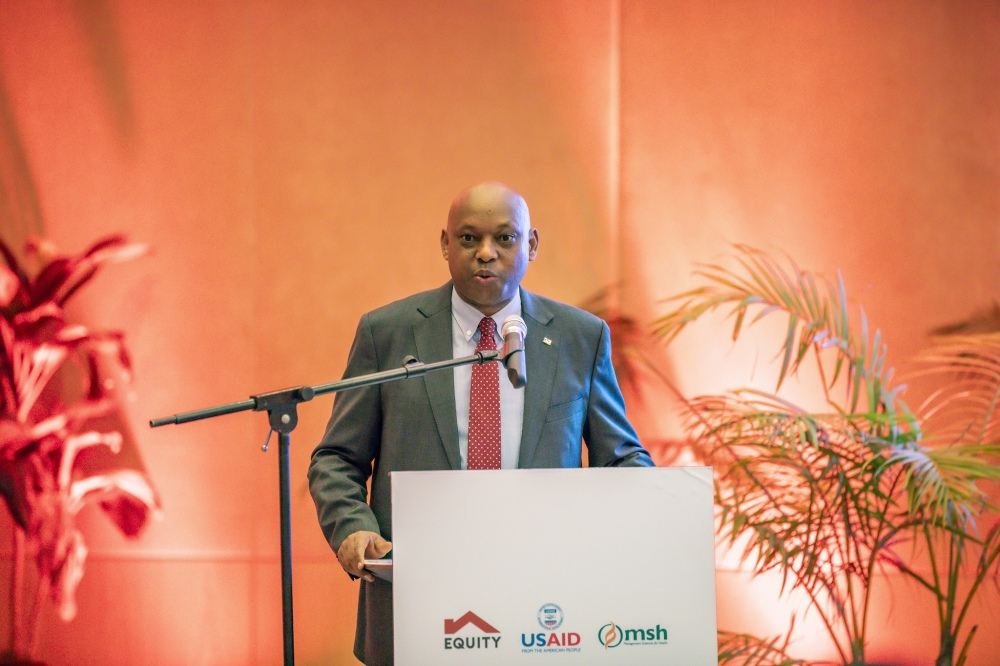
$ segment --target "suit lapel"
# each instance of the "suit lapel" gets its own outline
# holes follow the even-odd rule
[[[544,304],[528,292],[521,288],[522,311],[528,330],[525,342],[525,351],[527,371],[527,382],[525,389],[521,439],[518,465],[519,469],[530,467],[537,449],[544,421],[551,399],[559,354],[559,335],[548,327],[553,315]]]
[[[435,292],[430,302],[417,308],[425,318],[412,326],[419,360],[428,363],[453,358],[451,310],[450,303],[452,286],[450,282]],[[461,468],[454,388],[454,375],[452,371],[445,370],[426,374],[423,379],[439,435],[444,446],[447,457],[452,469],[457,470]]]

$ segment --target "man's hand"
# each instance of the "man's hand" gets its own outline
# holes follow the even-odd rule
[[[367,531],[357,531],[346,538],[340,546],[337,555],[339,562],[348,574],[362,578],[369,582],[374,582],[374,576],[364,569],[364,559],[379,559],[392,549],[392,544],[384,539],[378,533]]]

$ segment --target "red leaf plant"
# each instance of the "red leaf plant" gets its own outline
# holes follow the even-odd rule
[[[115,417],[120,409],[120,385],[130,382],[131,364],[120,331],[94,331],[66,321],[63,305],[106,264],[128,260],[146,253],[147,246],[109,235],[77,256],[53,256],[50,243],[29,240],[26,255],[38,270],[23,266],[1,240],[0,248],[7,265],[0,267],[0,491],[15,522],[15,554],[11,585],[11,644],[5,660],[32,659],[37,651],[39,614],[46,598],[51,597],[62,620],[69,621],[76,615],[75,590],[84,572],[87,548],[75,521],[82,507],[97,501],[126,536],[135,538],[150,516],[160,515],[160,501],[145,471],[122,465],[120,455],[126,436]],[[35,599],[29,611],[24,605],[25,560],[30,555],[38,572]],[[81,464],[81,451],[102,449],[117,462],[95,471]]]

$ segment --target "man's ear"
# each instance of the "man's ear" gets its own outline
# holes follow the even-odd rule
[[[442,255],[445,260],[448,260],[448,236],[447,229],[442,229],[441,234],[440,240]]]
[[[529,236],[528,240],[529,246],[529,261],[535,260],[538,250],[539,237],[537,229],[533,228],[529,230]]]

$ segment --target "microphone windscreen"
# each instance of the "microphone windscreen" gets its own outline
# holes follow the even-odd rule
[[[501,337],[506,338],[507,334],[513,330],[518,331],[523,339],[527,337],[527,326],[523,319],[517,315],[510,315],[505,318],[501,326]]]

